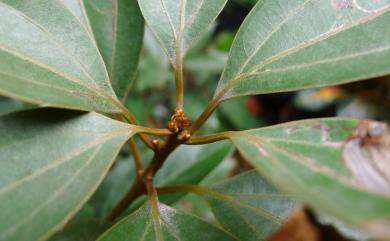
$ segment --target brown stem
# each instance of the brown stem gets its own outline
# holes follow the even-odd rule
[[[137,174],[143,171],[143,165],[140,152],[136,143],[134,139],[132,138],[127,141],[128,145],[133,156],[134,161],[137,173]]]
[[[198,118],[188,129],[191,135],[197,131],[207,120],[211,115],[219,103],[219,97],[218,97],[209,102],[209,103],[203,112]]]
[[[178,135],[175,134],[168,137],[168,139],[159,147],[154,156],[150,164],[146,170],[145,171],[145,175],[143,175],[147,178],[149,177],[153,177],[162,166],[165,161],[172,151],[174,151],[182,142],[178,139]]]
[[[200,145],[212,143],[227,139],[231,136],[233,132],[228,131],[226,132],[222,132],[210,135],[200,136],[191,137],[191,139],[185,143],[183,144],[190,145]]]
[[[120,108],[122,112],[121,113],[124,117],[129,123],[134,125],[138,125],[138,123],[136,119],[133,114],[132,114],[122,105],[117,106]],[[139,135],[141,139],[145,144],[148,147],[153,150],[154,148],[154,146],[151,139],[146,135],[142,133],[139,133]]]
[[[113,210],[107,217],[107,220],[112,221],[114,220],[127,209],[132,202],[147,191],[146,184],[145,182],[148,180],[152,180],[154,176],[161,167],[171,152],[177,148],[183,141],[179,140],[177,133],[168,137],[166,141],[159,146],[155,147],[155,153],[151,162],[147,169],[143,172],[137,174],[137,178],[129,191]]]
[[[131,188],[128,192],[124,197],[116,206],[106,218],[106,220],[113,222],[113,221],[125,211],[126,211],[130,204],[137,199],[137,198],[146,193],[146,188],[144,183],[141,177],[137,177]]]

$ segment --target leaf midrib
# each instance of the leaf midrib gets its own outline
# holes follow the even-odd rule
[[[321,60],[308,63],[304,63],[296,65],[291,65],[286,67],[273,69],[265,71],[261,71],[259,70],[263,69],[266,65],[256,72],[253,74],[255,75],[263,73],[277,73],[286,71],[293,70],[301,69],[323,64],[334,63],[339,62],[345,60],[352,59],[363,56],[381,52],[386,51],[390,49],[390,45],[386,46],[375,48],[365,51],[362,51],[357,53],[346,55],[329,58],[325,59],[321,59]]]
[[[106,98],[106,94],[100,92],[101,90],[89,85],[89,84],[74,76],[73,76],[61,71],[54,68],[41,62],[39,62],[32,58],[16,50],[0,45],[0,50],[1,50],[10,54],[25,61],[30,62],[30,63],[48,71],[53,74],[57,75],[69,81],[87,88],[92,90],[96,92],[98,94]]]
[[[66,182],[58,189],[41,205],[40,205],[34,209],[31,210],[30,214],[26,217],[19,223],[13,226],[9,229],[5,230],[2,234],[5,236],[10,233],[14,232],[16,230],[27,221],[31,218],[32,218],[48,205],[53,201],[55,200],[57,196],[61,194],[65,189],[68,186],[74,181],[75,177],[79,175],[83,170],[91,164],[93,159],[101,149],[103,145],[99,145],[96,149],[80,169],[79,169],[71,176],[67,182]]]
[[[268,219],[278,224],[282,222],[281,218],[276,216],[273,214],[261,208],[250,206],[252,205],[245,204],[241,202],[233,196],[228,195],[217,191],[213,191],[213,190],[203,186],[197,186],[187,185],[183,187],[187,187],[189,190],[187,191],[193,192],[202,196],[208,196],[216,199],[222,201],[226,202],[254,211],[258,215]]]
[[[265,235],[262,233],[252,225],[250,221],[245,216],[241,214],[237,207],[232,206],[232,211],[234,211],[246,224],[256,235],[258,237],[262,240],[265,238]],[[233,233],[232,229],[231,232]]]
[[[66,55],[79,66],[84,73],[88,77],[90,81],[95,84],[95,87],[101,91],[102,91],[98,83],[94,79],[86,68],[84,64],[80,62],[80,60],[70,53],[69,49],[62,44],[52,33],[34,20],[21,11],[9,5],[2,2],[0,2],[0,4],[1,4],[7,7],[12,10],[20,16],[25,19],[40,30],[47,35],[49,40],[63,50]]]
[[[116,0],[112,0],[112,9],[113,7],[112,16],[112,37],[113,35],[112,44],[112,51],[110,61],[110,68],[109,75],[111,82],[112,83],[113,83],[115,75],[115,68],[116,60],[117,44],[117,40],[118,16],[118,1]]]
[[[390,10],[390,5],[386,6],[388,7],[384,7],[369,15],[347,25],[336,28],[333,28],[328,31],[321,34],[313,38],[303,42],[291,48],[281,52],[264,60],[254,67],[246,73],[250,73],[257,70],[262,68],[276,61],[302,49],[306,48],[324,40],[326,40],[335,35],[339,33],[347,31],[355,27],[358,27],[371,21],[381,16],[386,13]]]
[[[55,168],[80,155],[86,151],[111,139],[118,134],[123,134],[124,130],[128,131],[128,128],[124,128],[108,133],[101,137],[99,137],[94,141],[81,146],[70,153],[64,157],[58,159],[50,162],[50,164],[44,166],[34,170],[31,174],[28,175],[13,181],[10,185],[5,186],[0,189],[0,196],[7,193],[12,190],[16,188],[26,182],[34,179]]]
[[[75,92],[75,90],[58,86],[47,84],[49,83],[40,82],[37,80],[29,78],[23,77],[0,71],[0,75],[7,76],[13,78],[20,79],[18,80],[24,81],[37,85],[45,86],[50,88],[62,91],[67,92],[73,95]],[[85,96],[96,97],[101,97],[100,95],[96,95],[93,93],[89,93],[81,90],[77,90],[77,93]]]
[[[335,28],[316,37],[303,42],[291,48],[281,52],[266,59],[262,61],[257,65],[256,65],[250,70],[244,73],[240,73],[233,78],[229,81],[227,81],[225,85],[220,92],[215,95],[214,100],[219,101],[224,98],[226,93],[241,81],[255,74],[255,72],[276,61],[286,57],[300,50],[311,46],[317,43],[327,39],[337,34],[342,32],[347,31],[353,28],[369,22],[381,16],[386,13],[390,10],[390,5],[385,7],[381,8],[366,17],[365,17],[354,23],[348,25]]]
[[[306,0],[306,1],[301,4],[300,4],[295,8],[290,11],[287,15],[266,37],[256,48],[239,69],[238,73],[236,75],[233,79],[238,78],[238,77],[249,63],[257,54],[262,48],[267,42],[268,44],[269,39],[283,27],[288,21],[299,13],[300,13],[300,10],[304,10],[304,9],[308,3],[312,2],[314,0]]]
[[[309,169],[314,172],[319,173],[324,176],[329,177],[336,179],[343,185],[347,188],[357,191],[361,193],[369,193],[378,197],[385,198],[389,198],[389,196],[384,193],[373,192],[373,191],[366,189],[362,189],[359,185],[349,178],[335,172],[334,170],[323,165],[318,161],[311,158],[305,157],[301,155],[294,151],[286,149],[276,144],[267,142],[264,140],[260,140],[261,138],[242,133],[238,133],[237,137],[251,140],[260,146],[264,145],[268,145],[268,147],[273,149],[278,152],[280,152],[289,157],[289,159]],[[278,162],[280,166],[284,168],[290,172],[285,166],[285,165],[279,162],[276,158],[272,157],[273,160]],[[310,165],[309,162],[313,162],[317,166]]]

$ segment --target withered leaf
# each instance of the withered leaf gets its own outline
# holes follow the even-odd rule
[[[357,183],[369,189],[379,192],[390,194],[390,132],[389,127],[387,124],[379,122],[365,121],[356,129],[351,138],[344,143],[342,150],[342,157],[346,165],[353,175]]]

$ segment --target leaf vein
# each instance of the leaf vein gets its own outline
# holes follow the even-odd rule
[[[330,63],[339,62],[345,60],[352,59],[363,56],[381,52],[386,51],[390,49],[390,44],[389,46],[385,46],[368,50],[369,51],[364,51],[357,53],[341,56],[326,59],[322,59],[318,61],[308,63],[304,63],[297,65],[288,66],[283,68],[279,68],[268,70],[265,72],[270,73],[275,73],[287,71],[291,70],[295,70],[305,68],[312,67],[318,65]],[[256,74],[264,73],[265,71],[258,71],[260,72],[256,72]]]
[[[70,53],[70,50],[61,43],[51,32],[21,11],[9,5],[3,4],[14,11],[31,23],[31,24],[35,26],[48,36],[48,39],[64,51],[64,52],[72,61],[73,62],[77,64],[88,78],[92,81],[99,90],[101,88],[100,87],[96,81],[87,70],[84,64],[80,62],[80,60]]]
[[[76,157],[89,149],[94,147],[95,146],[107,141],[113,137],[115,132],[119,134],[122,130],[118,130],[111,133],[109,133],[99,139],[98,138],[94,141],[85,145],[80,146],[79,148],[74,150],[70,153],[63,157],[52,161],[51,164],[45,166],[41,168],[39,168],[35,170],[30,174],[19,179],[14,181],[13,183],[4,187],[0,189],[0,196],[16,188],[22,184],[28,181],[32,180],[53,169],[61,165],[75,157]]]
[[[16,231],[19,227],[25,223],[30,219],[36,216],[39,212],[56,199],[58,195],[59,195],[64,191],[66,187],[70,185],[79,174],[87,167],[91,164],[93,159],[101,149],[103,145],[99,145],[96,149],[92,154],[87,160],[82,167],[78,170],[71,176],[67,182],[66,182],[55,192],[42,204],[36,208],[32,210],[31,211],[29,215],[19,223],[13,226],[9,229],[4,231],[3,234],[5,236]]]
[[[249,63],[261,49],[269,40],[275,34],[292,18],[297,15],[300,11],[304,9],[308,3],[312,2],[314,0],[307,0],[289,12],[285,18],[269,33],[261,43],[257,46],[253,52],[243,64],[244,65],[240,66],[239,70],[235,78],[236,78],[242,73],[245,68]]]

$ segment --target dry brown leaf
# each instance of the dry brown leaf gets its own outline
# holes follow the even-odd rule
[[[331,226],[321,224],[317,221],[315,217],[309,210],[305,209],[298,209],[286,223],[275,233],[267,241],[353,241],[343,237]]]

